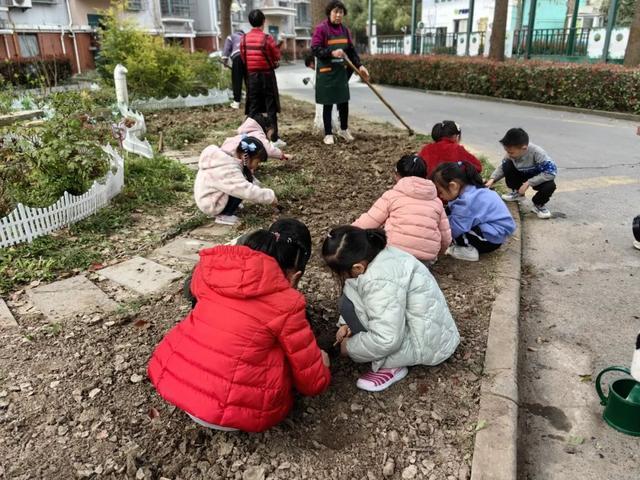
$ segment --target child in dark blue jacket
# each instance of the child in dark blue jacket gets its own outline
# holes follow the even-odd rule
[[[484,183],[477,171],[470,163],[460,161],[442,164],[436,168],[431,177],[436,186],[439,196],[444,202],[448,202],[449,220],[453,243],[446,252],[457,259],[472,261],[478,261],[480,253],[487,253],[498,249],[516,229],[515,223],[508,209],[497,193],[485,187]]]

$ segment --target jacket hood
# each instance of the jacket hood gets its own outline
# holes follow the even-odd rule
[[[221,163],[225,163],[234,160],[240,163],[240,160],[236,158],[232,152],[229,152],[222,148],[214,145],[210,145],[203,150],[199,158],[198,168],[202,170],[211,168]]]
[[[270,294],[292,288],[275,259],[263,253],[255,251],[246,246],[232,246],[223,245],[201,250],[199,268],[202,274],[197,277],[208,288],[223,296],[235,298],[252,298]]]
[[[237,131],[238,135],[245,134],[249,135],[251,132],[260,131],[262,132],[262,128],[257,121],[249,117],[238,127]]]
[[[413,198],[424,200],[432,200],[437,198],[437,191],[435,186],[432,181],[419,177],[411,176],[402,178],[396,183],[393,189]]]

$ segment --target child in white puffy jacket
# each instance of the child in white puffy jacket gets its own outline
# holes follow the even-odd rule
[[[460,339],[458,331],[439,286],[425,265],[408,253],[387,245],[384,231],[376,229],[363,229],[352,226],[341,226],[331,230],[323,244],[322,253],[325,262],[342,283],[343,290],[339,305],[341,326],[336,335],[342,353],[358,363],[372,362],[372,371],[358,378],[357,387],[369,391],[382,391],[407,375],[409,365],[437,365],[450,357],[458,346]]]
[[[196,204],[201,211],[210,216],[215,216],[215,223],[230,225],[235,225],[239,220],[235,214],[240,204],[244,200],[266,204],[274,204],[278,202],[273,190],[266,188],[262,188],[254,178],[254,172],[258,167],[259,163],[266,160],[267,153],[261,141],[253,137],[244,137],[233,151],[212,145],[207,147],[201,154],[199,160],[199,166],[194,185],[194,195]]]

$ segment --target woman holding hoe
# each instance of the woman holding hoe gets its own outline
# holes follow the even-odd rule
[[[348,28],[342,24],[343,17],[347,15],[347,10],[344,4],[339,0],[335,0],[328,3],[325,12],[328,18],[315,27],[311,45],[313,53],[317,59],[316,66],[316,103],[323,105],[323,119],[325,134],[324,143],[328,145],[334,144],[334,139],[331,120],[333,105],[337,105],[340,121],[340,129],[337,133],[343,139],[348,142],[355,139],[348,130],[348,103],[350,98],[348,83],[351,74],[346,63],[345,58],[349,59],[359,71],[363,77],[368,79],[369,74],[366,68],[362,65],[351,38]]]

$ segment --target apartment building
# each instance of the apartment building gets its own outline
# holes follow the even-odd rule
[[[74,74],[95,68],[95,56],[99,48],[96,35],[102,11],[110,7],[110,0],[0,0],[0,59],[48,56],[64,56],[70,59]],[[219,0],[126,0],[126,15],[134,19],[143,28],[153,34],[161,35],[168,42],[181,45],[188,50],[216,51],[222,47],[224,39],[220,38]],[[256,7],[262,9],[267,19],[265,30],[283,43],[283,49],[295,52],[297,48],[306,48],[310,40],[309,0],[234,0],[232,7],[232,22],[235,28],[243,28],[246,32],[250,27],[247,21],[248,12]]]

